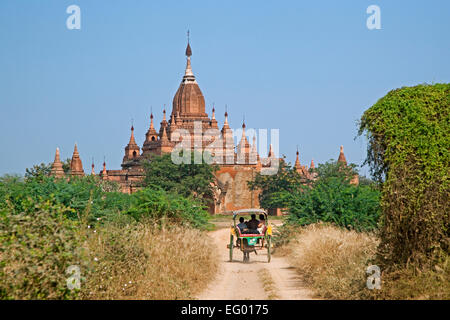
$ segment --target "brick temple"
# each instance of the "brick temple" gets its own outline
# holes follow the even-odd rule
[[[172,110],[169,116],[163,109],[163,118],[157,131],[153,119],[153,114],[150,114],[150,124],[142,146],[137,145],[134,134],[134,129],[132,125],[129,142],[125,147],[125,151],[120,170],[107,170],[105,161],[102,171],[97,174],[102,180],[118,182],[123,193],[132,193],[139,189],[144,176],[143,161],[151,161],[153,156],[171,152],[185,142],[191,150],[201,150],[208,151],[220,169],[215,172],[214,193],[214,200],[209,210],[212,214],[225,213],[244,208],[259,208],[258,192],[248,189],[247,182],[253,180],[256,174],[269,169],[281,160],[274,154],[271,144],[267,157],[261,157],[257,151],[256,135],[252,137],[252,144],[248,141],[245,130],[246,126],[242,122],[242,132],[239,143],[235,146],[233,129],[229,127],[227,111],[222,129],[215,118],[215,108],[212,108],[211,117],[206,113],[204,97],[193,73],[191,65],[192,50],[188,40],[186,51],[186,66],[183,78],[178,89],[173,98]],[[70,176],[84,176],[84,172],[77,146],[75,145],[70,169]],[[63,177],[64,173],[60,159],[59,149],[57,149],[52,169],[52,176]],[[298,151],[294,167],[303,177],[312,178],[308,166],[300,164]],[[346,163],[342,146],[338,160]],[[91,174],[96,175],[93,163]],[[310,168],[314,168],[314,163],[312,159]],[[219,134],[208,134],[215,131]]]

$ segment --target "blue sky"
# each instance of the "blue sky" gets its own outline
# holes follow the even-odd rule
[[[215,102],[219,126],[223,123],[224,105],[228,105],[229,118],[232,128],[240,127],[244,113],[248,128],[280,128],[280,152],[293,162],[297,144],[300,149],[302,163],[309,163],[312,157],[317,164],[338,156],[340,144],[344,145],[347,160],[361,165],[366,156],[366,140],[357,137],[357,122],[363,112],[391,89],[427,82],[450,82],[450,1],[445,1],[250,1],[153,1],[59,0],[29,1],[1,0],[0,5],[0,151],[0,174],[11,173],[23,174],[26,168],[39,162],[52,162],[56,146],[60,148],[62,158],[69,158],[77,141],[85,170],[89,171],[92,157],[99,171],[105,155],[108,169],[119,169],[130,132],[130,122],[133,117],[137,143],[142,146],[148,126],[151,105],[159,127],[164,103],[171,110],[172,99],[181,80],[185,65],[186,29],[191,31],[192,67],[206,100],[208,113]],[[81,30],[67,30],[66,25],[66,8],[73,3],[81,7]],[[368,30],[366,26],[366,9],[371,3],[381,7],[381,30]]]

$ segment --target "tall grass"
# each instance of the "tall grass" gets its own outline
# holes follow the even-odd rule
[[[82,292],[84,299],[148,299],[157,300],[190,299],[196,293],[204,287],[215,272],[217,267],[214,248],[209,238],[204,232],[180,226],[159,226],[143,223],[134,225],[120,226],[108,225],[95,232],[91,231],[86,243],[89,253],[92,271],[86,281],[85,287]]]
[[[376,264],[376,255],[379,242],[378,237],[373,234],[346,230],[331,225],[315,224],[306,227],[294,229],[287,229],[292,237],[281,238],[284,242],[277,251],[286,256],[302,277],[306,284],[310,286],[318,297],[329,299],[450,299],[450,261],[449,257],[443,257],[442,261],[431,269],[424,271],[412,265],[407,267],[389,271],[381,270],[381,289],[369,290],[366,285],[367,277],[366,270],[369,265]]]
[[[323,298],[342,299],[354,299],[360,297],[360,291],[365,290],[366,280],[366,276],[365,271],[369,261],[375,253],[378,242],[374,236],[368,234],[345,230],[332,226],[316,224],[299,229],[299,235],[287,245],[288,251],[284,247],[283,251],[288,254],[288,259],[298,270],[303,277],[306,283],[314,288],[317,295]]]

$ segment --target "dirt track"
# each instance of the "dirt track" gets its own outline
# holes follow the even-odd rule
[[[242,263],[243,253],[238,249],[234,249],[233,258],[232,262],[229,261],[229,249],[225,248],[229,241],[229,237],[230,233],[229,228],[225,228],[213,232],[209,235],[213,238],[218,250],[220,262],[219,269],[215,279],[210,283],[209,287],[196,297],[201,300],[217,300],[221,299],[230,300],[263,300],[268,299],[299,300],[312,299],[312,293],[307,289],[303,287],[301,281],[296,273],[283,257],[272,256],[270,263],[267,263],[267,254],[266,250],[259,250],[257,255],[250,253],[250,263]]]

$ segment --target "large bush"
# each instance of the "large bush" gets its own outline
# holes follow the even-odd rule
[[[350,183],[351,178],[354,176],[355,172],[352,167],[335,162],[329,162],[324,164],[320,164],[316,171],[318,175],[316,180],[307,185],[302,186],[288,195],[287,207],[289,214],[287,222],[293,224],[306,225],[318,222],[327,222],[344,228],[353,229],[360,231],[377,229],[380,212],[379,199],[379,191],[373,187],[368,185],[360,186],[354,185]]]
[[[168,220],[179,225],[189,225],[196,228],[204,228],[208,226],[208,222],[209,214],[205,209],[201,201],[184,197],[172,192],[168,192],[159,188],[145,188],[135,193],[130,196],[131,206],[126,212],[132,216],[138,221],[144,218],[149,218],[155,221]]]
[[[194,291],[203,286],[214,271],[214,258],[210,243],[201,232],[190,227],[199,229],[207,227],[208,215],[201,202],[159,189],[146,188],[132,195],[104,191],[102,182],[93,177],[64,180],[54,179],[41,175],[37,177],[30,177],[24,180],[16,176],[5,176],[0,179],[0,299],[43,299],[104,298],[163,299],[190,298]],[[66,269],[71,265],[78,266],[81,272],[81,291],[68,290]],[[167,272],[160,272],[164,267]]]
[[[383,227],[380,248],[380,258],[389,265],[412,261],[423,262],[439,260],[443,253],[449,254],[449,184],[448,180],[450,156],[450,84],[436,84],[402,88],[391,91],[363,114],[360,126],[360,134],[366,132],[368,140],[367,162],[370,166],[373,174],[382,184],[382,193]]]
[[[0,299],[61,299],[76,298],[79,292],[69,290],[66,283],[68,276],[65,271],[71,265],[81,265],[82,255],[80,240],[77,230],[76,222],[67,218],[65,213],[70,209],[54,204],[49,201],[38,203],[31,200],[26,208],[18,213],[12,206],[0,209]]]

